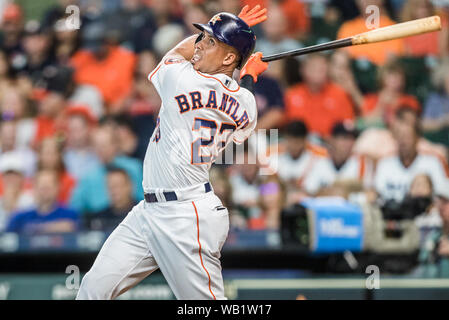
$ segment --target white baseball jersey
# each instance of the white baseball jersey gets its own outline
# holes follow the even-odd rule
[[[333,184],[337,180],[359,180],[363,183],[365,187],[370,187],[372,179],[373,164],[365,157],[357,155],[354,155],[349,158],[339,170],[336,169],[332,161],[329,157],[323,157],[318,160],[311,171],[304,180],[304,187],[307,192],[311,194],[318,192],[320,188]]]
[[[248,90],[239,87],[233,79],[223,74],[209,75],[195,71],[190,62],[176,59],[164,59],[149,76],[162,100],[157,126],[151,138],[144,162],[143,190],[156,196],[157,201],[145,200],[136,205],[105,242],[92,267],[84,277],[76,299],[114,299],[159,268],[177,299],[225,299],[220,259],[220,252],[229,232],[229,212],[212,190],[206,190],[205,184],[209,179],[209,168],[222,149],[230,142],[242,143],[250,134],[256,125],[257,110],[254,97]],[[165,198],[165,192],[175,192],[176,201]]]
[[[288,152],[281,153],[278,157],[278,170],[277,172],[280,178],[285,181],[298,180],[304,180],[309,173],[320,158],[320,156],[316,155],[311,150],[305,149],[302,153],[297,159],[293,159]]]
[[[255,99],[252,93],[246,89],[240,87],[236,81],[224,74],[208,75],[195,70],[190,62],[178,59],[166,59],[147,77],[154,85],[162,100],[157,126],[149,143],[144,163],[143,178],[143,188],[146,193],[155,188],[170,189],[179,189],[206,182],[210,179],[208,171],[220,152],[231,140],[239,144],[246,140],[256,126],[257,118],[257,109]]]
[[[411,183],[416,175],[421,174],[427,174],[432,180],[434,190],[439,190],[447,178],[442,162],[436,157],[432,155],[423,154],[419,154],[408,168],[404,167],[398,156],[392,156],[384,158],[378,162],[374,181],[376,190],[383,199],[388,200],[390,199],[398,201],[402,200],[409,190]]]

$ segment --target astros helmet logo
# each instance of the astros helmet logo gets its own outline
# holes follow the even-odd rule
[[[214,16],[210,19],[210,24],[214,25],[217,21],[221,21],[221,19],[220,14],[218,14]]]

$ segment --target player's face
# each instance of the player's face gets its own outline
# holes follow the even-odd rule
[[[221,42],[206,32],[204,32],[201,40],[196,43],[193,56],[191,62],[195,70],[210,74],[220,73],[224,69],[229,67],[236,61],[237,57],[235,53],[233,53],[229,46]]]

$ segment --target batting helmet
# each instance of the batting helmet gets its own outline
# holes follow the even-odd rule
[[[241,68],[254,50],[256,40],[256,36],[248,25],[241,18],[229,13],[223,12],[217,14],[211,18],[208,24],[202,24],[194,23],[193,25],[201,31],[205,31],[224,43],[235,48],[239,53],[241,59],[237,67],[239,69]]]

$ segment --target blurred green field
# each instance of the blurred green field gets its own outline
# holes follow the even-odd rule
[[[25,19],[28,20],[34,19],[39,20],[41,19],[43,15],[47,8],[56,4],[58,0],[15,0],[14,2],[20,5],[24,9]]]

